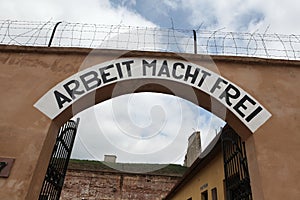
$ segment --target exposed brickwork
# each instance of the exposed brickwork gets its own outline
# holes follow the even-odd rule
[[[117,172],[114,170],[110,171],[101,169],[99,170],[87,170],[85,165],[84,169],[79,169],[78,167],[72,169],[68,169],[64,184],[64,186],[60,200],[81,200],[85,199],[92,200],[161,200],[170,191],[177,181],[181,178],[181,174],[174,175],[174,173],[169,175],[165,174],[140,174]]]

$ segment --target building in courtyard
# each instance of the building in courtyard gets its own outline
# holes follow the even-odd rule
[[[252,195],[250,178],[248,168],[247,160],[244,143],[238,135],[234,132],[230,126],[226,125],[194,162],[184,175],[172,189],[164,199],[165,200],[219,200],[248,199],[252,199]]]
[[[148,199],[155,200],[161,200],[181,178],[187,168],[179,165],[172,164],[168,165],[160,164],[148,164],[126,163],[110,163],[97,161],[77,160],[70,160],[64,183],[64,184],[60,199],[63,200],[85,199],[92,200],[144,200]],[[157,169],[154,171],[151,169]]]

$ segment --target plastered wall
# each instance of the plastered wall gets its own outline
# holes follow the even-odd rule
[[[0,104],[0,157],[10,157],[15,159],[9,178],[0,178],[0,199],[37,199],[58,129],[65,121],[81,110],[92,105],[81,102],[81,108],[75,111],[68,109],[52,121],[33,106],[36,101],[51,88],[79,70],[90,50],[89,49],[47,48],[7,46],[0,46],[0,89],[1,93]],[[225,119],[246,142],[247,154],[254,199],[297,199],[300,195],[300,186],[299,182],[300,176],[300,136],[299,132],[300,128],[299,118],[300,112],[300,72],[299,61],[287,61],[234,57],[215,57],[213,59],[221,75],[241,87],[255,98],[271,112],[272,117],[252,135],[249,131],[232,113],[228,112]],[[123,53],[119,51],[105,50],[95,52],[94,58],[83,64],[86,67],[113,59]],[[135,52],[128,52],[122,56],[143,57],[178,58],[178,55],[163,53]],[[190,61],[213,70],[217,70],[201,55],[183,55]],[[97,103],[110,98],[114,84],[104,88],[94,96]],[[209,110],[210,98],[196,90],[199,105]],[[139,91],[147,91],[169,93],[164,87],[153,86],[143,87]],[[184,91],[185,86],[173,83]],[[185,98],[183,91],[180,96]]]

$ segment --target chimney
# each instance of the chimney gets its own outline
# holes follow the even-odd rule
[[[117,156],[115,155],[104,155],[104,162],[112,163],[116,163],[116,160]]]

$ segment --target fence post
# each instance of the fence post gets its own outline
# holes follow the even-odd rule
[[[48,44],[48,47],[50,47],[52,43],[54,36],[56,30],[59,24],[62,23],[61,21],[59,22],[57,22],[54,27],[51,35],[50,40]]]
[[[197,31],[193,30],[194,44],[194,54],[197,54],[197,37],[196,32]]]

